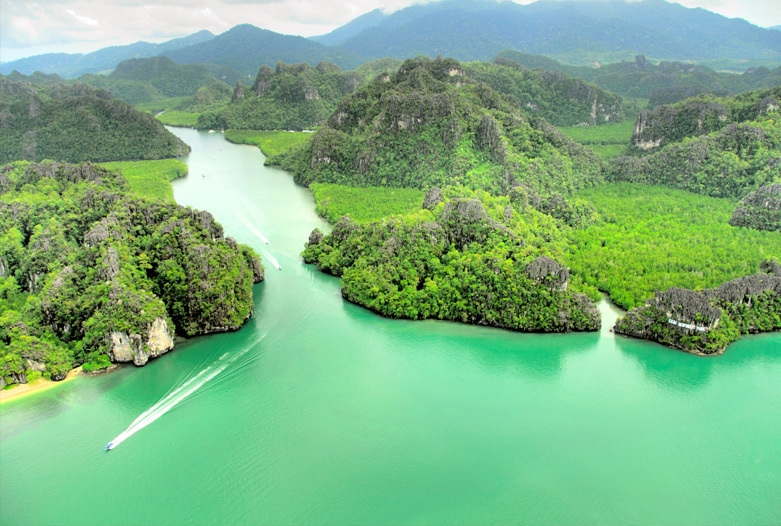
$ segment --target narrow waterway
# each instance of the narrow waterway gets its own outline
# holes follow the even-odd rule
[[[0,405],[0,524],[560,524],[781,524],[781,334],[749,337],[731,346],[722,357],[701,358],[613,335],[607,330],[617,311],[603,304],[606,329],[594,334],[531,335],[449,323],[387,320],[341,300],[339,281],[303,264],[298,254],[313,227],[328,228],[315,214],[312,196],[283,171],[266,167],[257,148],[228,144],[221,134],[172,129],[192,147],[189,176],[173,184],[178,203],[211,211],[231,236],[254,247],[263,256],[267,279],[255,288],[256,315],[238,332],[191,339],[143,368],[126,367],[108,376],[78,379],[39,394]],[[102,450],[108,441],[121,435],[124,440],[111,452]]]

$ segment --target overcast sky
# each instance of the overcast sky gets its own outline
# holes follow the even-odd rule
[[[146,0],[0,0],[0,61],[5,62],[32,55],[50,52],[90,52],[107,46],[129,44],[140,40],[159,42],[191,34],[203,29],[219,34],[238,24],[247,23],[280,33],[310,36],[326,33],[362,14],[378,7],[390,11],[423,1],[413,0],[157,0],[153,2]],[[740,17],[762,27],[781,25],[781,8],[778,0],[680,0],[680,4],[690,7],[702,7],[729,17]],[[522,0],[518,3],[530,3],[530,0]]]

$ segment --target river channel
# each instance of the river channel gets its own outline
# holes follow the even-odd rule
[[[210,211],[232,237],[255,248],[264,260],[267,281],[255,287],[255,315],[240,331],[179,342],[174,351],[139,368],[128,366],[105,376],[77,379],[37,394],[3,404],[0,410],[0,524],[575,524],[781,524],[781,334],[748,337],[730,346],[723,356],[704,358],[613,335],[607,330],[619,313],[603,302],[604,329],[600,333],[527,334],[441,322],[388,320],[342,300],[338,280],[303,264],[299,255],[312,228],[329,228],[314,212],[313,196],[282,170],[265,167],[258,148],[228,144],[221,134],[171,129],[192,147],[189,176],[173,183],[178,203]],[[144,413],[198,373],[228,364],[183,399],[158,412],[111,452],[103,447]]]

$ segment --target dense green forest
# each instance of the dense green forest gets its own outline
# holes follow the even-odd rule
[[[560,71],[572,77],[579,78],[623,97],[646,99],[653,105],[674,103],[699,94],[711,94],[717,96],[723,96],[781,85],[781,66],[770,69],[766,67],[751,68],[740,74],[718,72],[707,66],[690,62],[664,61],[655,64],[642,55],[637,55],[635,59],[603,64],[598,67],[584,66],[573,66],[561,63],[548,57],[529,54],[511,50],[506,50],[497,54],[493,60],[502,62],[513,61],[524,67],[549,71]]]
[[[163,160],[139,161],[128,161],[101,163],[107,169],[121,171],[124,178],[128,183],[129,191],[139,197],[151,200],[159,200],[174,203],[173,190],[170,182],[178,178],[186,176],[188,172],[188,166],[183,162],[173,159],[165,159]]]
[[[577,196],[593,204],[598,214],[598,220],[586,229],[567,230],[568,254],[562,260],[591,285],[607,293],[616,304],[627,309],[642,305],[657,290],[664,290],[672,286],[696,289],[715,287],[723,282],[757,272],[760,261],[770,256],[781,254],[781,237],[778,233],[731,227],[729,223],[736,201],[696,195],[685,191],[627,183],[619,183],[582,191]]]
[[[558,127],[561,133],[574,141],[585,146],[605,160],[612,159],[626,153],[627,147],[634,131],[634,121],[625,121],[617,124],[607,124],[600,126],[580,126]]]
[[[345,298],[389,317],[419,319],[442,319],[528,331],[560,332],[574,330],[597,330],[600,325],[599,315],[592,299],[570,288],[570,273],[549,255],[547,236],[555,234],[552,220],[536,211],[518,214],[508,198],[450,187],[435,198],[427,198],[427,208],[404,216],[395,216],[378,223],[359,224],[348,218],[339,221],[331,234],[325,236],[315,229],[303,254],[305,262],[316,264],[322,270],[342,277],[342,294]]]
[[[695,137],[721,130],[730,124],[756,120],[765,115],[779,109],[781,96],[781,85],[771,89],[754,91],[733,97],[719,98],[711,96],[700,96],[672,105],[660,106],[652,110],[642,110],[638,117],[630,144],[639,151],[646,151],[680,141],[688,137]]]
[[[139,112],[124,102],[114,98],[107,90],[93,88],[85,84],[41,86],[12,82],[0,77],[0,163],[21,160],[36,161],[46,159],[62,160],[71,162],[90,161],[104,161],[169,158],[181,156],[189,152],[189,147],[169,132],[150,115]]]
[[[675,288],[656,293],[652,299],[642,306],[632,310],[615,324],[615,332],[654,341],[689,352],[708,355],[723,352],[728,344],[738,339],[739,335],[781,330],[781,265],[772,260],[766,260],[761,264],[760,273],[743,277],[722,284],[716,288],[697,291]]]
[[[420,210],[422,206],[425,192],[421,190],[410,188],[367,187],[354,187],[324,183],[312,183],[310,186],[316,202],[316,212],[334,225],[346,214],[353,220],[360,223],[379,221],[386,217],[393,215],[407,215]]]
[[[354,186],[379,186],[424,188],[449,184],[488,189],[501,194],[520,184],[540,193],[555,191],[565,194],[577,189],[599,184],[603,179],[600,159],[587,149],[567,139],[542,118],[524,116],[492,88],[467,77],[457,60],[439,59],[408,59],[394,75],[380,75],[352,95],[342,100],[328,122],[303,147],[282,157],[281,166],[292,172],[298,183],[326,182]]]
[[[74,165],[49,162],[41,164],[18,162],[0,168],[0,375],[3,383],[25,383],[28,374],[40,373],[53,379],[62,379],[71,368],[83,364],[86,370],[100,369],[120,360],[142,365],[148,360],[173,348],[173,333],[187,336],[237,329],[252,313],[252,284],[263,280],[263,269],[252,249],[223,236],[222,227],[207,213],[160,201],[152,202],[130,196],[128,184],[120,172],[89,164]]]
[[[224,131],[226,140],[238,144],[244,144],[258,146],[262,152],[267,158],[264,164],[270,164],[270,160],[286,152],[291,149],[301,145],[307,140],[310,134],[306,132],[296,132],[284,130],[263,131],[261,130],[243,130],[229,129]]]
[[[518,107],[522,107],[527,114],[543,117],[555,126],[592,125],[623,121],[628,113],[621,98],[596,86],[558,72],[552,72],[527,69],[513,61],[505,61],[499,60],[498,63],[478,62],[463,64],[464,71],[470,77],[489,86],[502,95],[509,96],[508,100]]]
[[[627,181],[682,189],[698,194],[721,197],[741,198],[760,187],[780,181],[779,160],[781,156],[781,114],[776,111],[755,120],[737,124],[730,124],[721,130],[710,134],[668,145],[653,153],[640,158],[630,157],[620,157],[611,162],[608,168],[608,178],[616,181]]]
[[[334,64],[321,62],[314,68],[305,63],[289,65],[279,62],[274,70],[267,66],[261,66],[251,87],[246,88],[241,84],[237,85],[230,104],[218,110],[204,112],[198,119],[197,128],[202,129],[252,129],[263,130],[286,129],[302,130],[322,124],[333,111],[341,98],[355,90],[362,80],[359,74],[352,72],[343,72]]]

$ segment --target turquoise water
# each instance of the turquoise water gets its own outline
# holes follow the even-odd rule
[[[0,407],[0,524],[507,524],[779,524],[781,517],[781,334],[754,336],[732,345],[722,357],[701,358],[610,334],[531,335],[448,323],[387,320],[341,300],[338,280],[301,263],[298,254],[313,227],[327,228],[315,214],[311,195],[280,170],[262,167],[262,156],[256,148],[227,144],[220,134],[175,130],[192,148],[189,177],[174,183],[176,201],[211,211],[231,236],[256,248],[265,260],[267,280],[256,287],[256,315],[241,331],[180,342],[174,351],[140,368],[127,367],[108,375],[76,380]],[[102,448],[147,410],[188,380],[234,359],[223,370],[184,399],[149,418],[147,424],[109,453]],[[602,305],[606,328],[615,320],[616,309]],[[281,263],[281,272],[268,263],[271,257]]]

